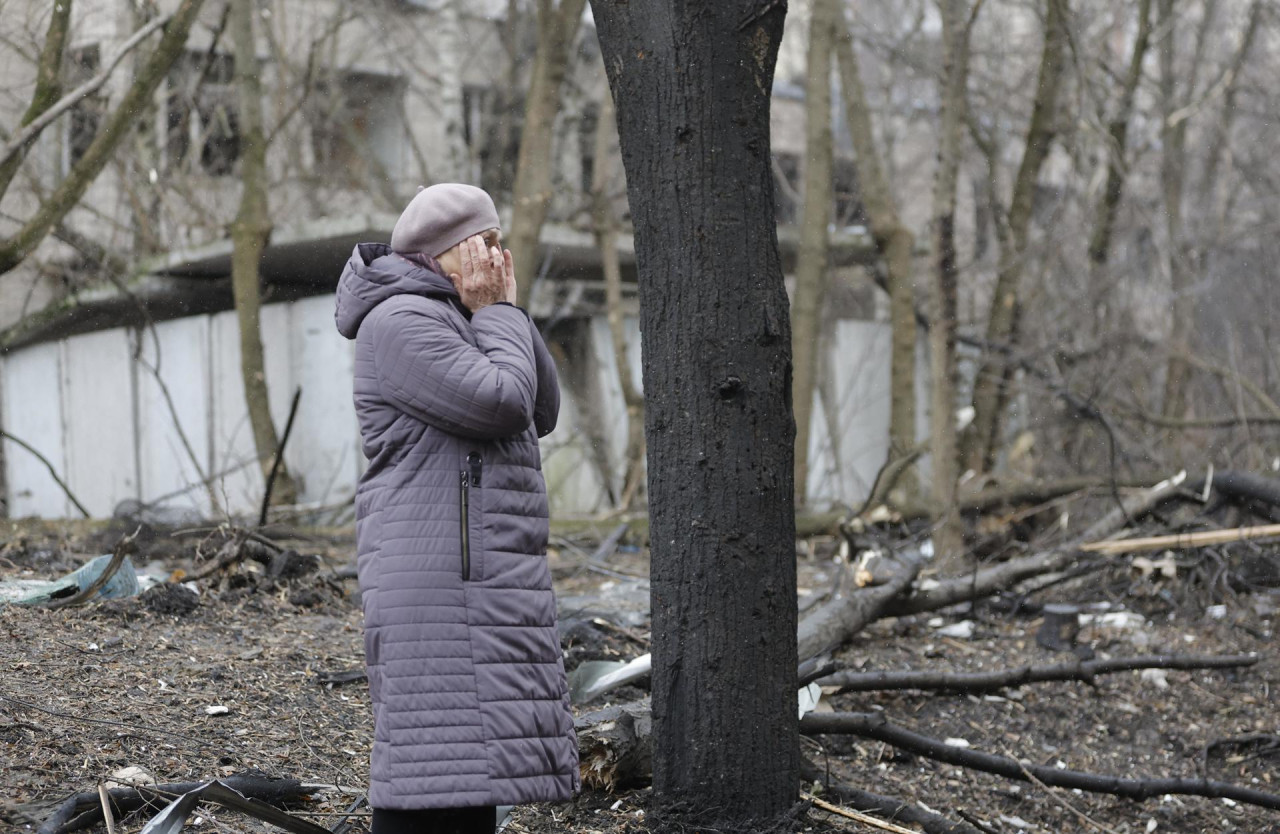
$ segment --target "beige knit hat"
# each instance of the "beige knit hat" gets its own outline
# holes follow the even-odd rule
[[[492,199],[484,190],[470,185],[454,183],[440,183],[420,190],[400,216],[392,232],[390,244],[393,251],[402,254],[423,253],[432,257],[438,256],[469,237],[500,226],[498,214]]]

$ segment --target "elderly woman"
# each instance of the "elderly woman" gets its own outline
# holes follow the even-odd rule
[[[373,834],[494,831],[496,806],[570,798],[579,786],[577,752],[546,555],[548,512],[538,441],[555,427],[559,404],[556,370],[537,329],[515,301],[515,283],[510,252],[500,249],[499,218],[486,192],[463,184],[440,184],[419,191],[396,223],[389,244],[359,244],[338,282],[336,320],[341,335],[356,341],[355,402],[368,466],[356,494],[358,569],[364,612],[366,661],[375,721],[369,796]]]

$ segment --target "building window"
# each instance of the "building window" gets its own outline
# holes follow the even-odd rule
[[[96,136],[103,118],[105,103],[101,95],[93,94],[83,98],[72,107],[68,114],[65,150],[64,171],[68,171],[82,158]],[[94,77],[100,70],[100,51],[97,44],[69,51],[66,76],[68,89],[73,89]]]
[[[356,185],[371,177],[394,178],[399,176],[404,133],[402,98],[404,86],[394,78],[366,73],[351,73],[317,84],[308,112],[312,147],[317,173],[340,175]]]
[[[227,176],[232,174],[241,149],[237,94],[234,84],[234,61],[230,55],[186,54],[169,77],[166,113],[165,153],[170,170],[199,171],[212,176]]]

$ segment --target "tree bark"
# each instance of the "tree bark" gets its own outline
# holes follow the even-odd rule
[[[0,276],[10,272],[31,254],[47,235],[75,206],[109,161],[120,143],[135,126],[141,115],[150,112],[149,105],[156,90],[182,52],[191,27],[205,0],[183,0],[168,23],[158,45],[138,71],[133,82],[117,106],[104,121],[100,130],[83,155],[57,187],[43,200],[35,213],[17,232],[0,242]]]
[[[1186,415],[1186,387],[1190,366],[1180,354],[1188,351],[1185,334],[1194,313],[1188,294],[1190,287],[1183,251],[1182,208],[1184,185],[1185,142],[1186,120],[1174,122],[1172,118],[1178,109],[1176,76],[1177,30],[1174,0],[1158,0],[1158,26],[1163,36],[1159,51],[1161,124],[1161,151],[1160,174],[1164,210],[1172,304],[1170,343],[1176,349],[1167,362],[1160,415],[1168,419],[1179,419]]]
[[[1058,95],[1064,74],[1064,53],[1067,40],[1066,26],[1067,0],[1047,0],[1045,31],[1036,91],[1023,154],[1007,213],[1007,234],[998,236],[1001,245],[996,286],[992,297],[987,329],[987,342],[1011,345],[1017,343],[1021,303],[1019,285],[1025,267],[1027,245],[1036,188],[1043,165],[1049,154],[1056,129]],[[974,416],[972,427],[963,435],[961,457],[964,467],[980,473],[991,469],[998,451],[1008,387],[1014,368],[997,355],[985,357],[977,372],[973,397]]]
[[[73,1],[54,3],[42,48],[38,59],[35,86],[30,103],[19,124],[19,130],[29,125],[57,102],[62,92],[62,66]],[[0,196],[6,193],[34,138],[21,146],[15,154],[0,164]]]
[[[615,154],[616,116],[611,95],[606,88],[600,104],[595,140],[593,177],[591,198],[593,224],[597,245],[601,254],[606,293],[607,314],[616,366],[627,418],[627,442],[624,454],[623,483],[617,506],[618,511],[628,510],[641,491],[644,478],[644,399],[633,378],[622,307],[621,265],[617,244],[619,222],[612,204],[613,160]]]
[[[929,337],[931,365],[931,450],[934,501],[939,513],[933,539],[937,558],[942,564],[963,555],[962,523],[958,513],[956,498],[958,470],[955,406],[956,347],[958,275],[955,235],[956,192],[967,104],[967,83],[969,63],[969,0],[945,0],[941,3],[944,41],[944,65],[939,83],[941,104],[938,157],[933,186],[932,253],[931,297],[933,319]]]
[[[916,403],[915,380],[917,324],[915,314],[915,285],[913,263],[914,235],[900,220],[884,164],[875,145],[873,123],[850,30],[843,16],[836,16],[836,50],[848,128],[856,157],[860,190],[873,237],[884,263],[888,279],[892,333],[890,446],[895,456],[908,456],[916,445]],[[909,492],[916,492],[912,472],[904,472],[899,478]]]
[[[672,0],[593,0],[599,38],[614,97],[635,228],[642,332],[651,517],[654,680],[655,791],[661,800],[690,800],[695,807],[712,807],[730,824],[782,814],[796,802],[798,779],[795,697],[796,574],[789,320],[774,218],[769,125],[770,94],[786,5],[772,2],[689,4]]]
[[[242,382],[258,460],[265,484],[273,465],[278,439],[271,415],[260,328],[260,261],[272,229],[268,206],[261,87],[253,26],[254,0],[232,0],[231,24],[235,51],[235,73],[239,106],[242,194],[238,213],[232,225],[232,287],[239,328],[240,356]],[[296,487],[282,461],[275,482],[276,503],[289,504],[296,500]]]
[[[823,322],[821,301],[827,285],[829,237],[828,232],[832,204],[831,57],[837,10],[835,0],[814,0],[811,4],[805,99],[806,148],[805,155],[803,205],[791,316],[794,372],[792,397],[796,427],[795,448],[795,476],[796,506],[807,505],[808,459],[821,330]]]
[[[587,0],[537,0],[537,46],[532,65],[530,86],[526,100],[512,201],[512,218],[505,239],[512,254],[516,271],[519,306],[528,307],[533,281],[539,270],[539,238],[553,197],[552,161],[553,131],[562,86],[571,50]]]

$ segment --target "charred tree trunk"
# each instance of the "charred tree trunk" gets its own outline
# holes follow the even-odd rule
[[[539,239],[552,199],[552,156],[553,132],[562,83],[566,73],[570,52],[587,0],[537,0],[537,48],[534,56],[529,90],[527,95],[512,200],[513,206],[510,227],[505,237],[515,265],[518,290],[518,304],[528,306],[534,278],[539,270]]]
[[[731,824],[784,812],[797,798],[798,756],[795,701],[796,635],[790,328],[775,227],[769,127],[770,94],[786,5],[772,2],[681,3],[676,0],[593,0],[602,52],[618,109],[618,123],[635,227],[640,297],[651,508],[655,789],[662,800],[689,799]]]
[[[796,428],[795,451],[795,486],[797,507],[807,504],[808,458],[822,319],[821,301],[827,285],[829,239],[828,232],[832,205],[831,52],[837,10],[835,0],[814,0],[811,6],[805,99],[806,147],[803,206],[792,315],[793,356],[794,360],[793,401]]]
[[[266,146],[261,105],[262,97],[253,24],[254,0],[233,0],[231,17],[241,132],[241,166],[242,192],[239,210],[232,227],[232,286],[239,328],[242,382],[258,459],[265,483],[271,469],[278,441],[270,410],[260,329],[260,261],[272,229],[268,208],[265,156]],[[296,498],[296,488],[282,461],[275,479],[277,503],[293,503]]]
[[[1036,92],[1024,149],[1007,214],[1007,234],[1002,236],[996,287],[992,298],[987,329],[987,341],[992,344],[1013,344],[1018,338],[1021,303],[1019,287],[1024,270],[1036,186],[1056,130],[1057,99],[1064,73],[1064,55],[1067,38],[1066,26],[1067,0],[1047,0],[1045,32]],[[1014,368],[999,355],[988,355],[977,372],[973,397],[974,417],[971,429],[965,433],[961,457],[966,468],[983,473],[991,468],[999,449],[1008,386]]]
[[[836,48],[847,122],[855,153],[862,197],[869,219],[871,230],[888,275],[892,332],[890,445],[894,455],[899,457],[909,454],[916,444],[916,408],[915,371],[917,330],[913,263],[914,235],[900,220],[884,164],[875,146],[871,115],[851,34],[842,16],[836,16]],[[899,477],[907,492],[915,493],[913,473],[907,472]]]
[[[967,82],[969,62],[969,3],[965,0],[944,0],[941,7],[944,32],[944,65],[940,82],[941,89],[940,140],[933,189],[931,298],[933,313],[929,339],[932,370],[931,393],[931,444],[933,495],[939,516],[934,538],[935,550],[940,561],[958,558],[963,552],[962,524],[957,505],[958,468],[955,403],[957,300],[957,259],[955,239],[956,192],[967,104]]]
[[[615,154],[616,116],[611,96],[607,88],[601,100],[595,138],[593,178],[591,195],[594,232],[601,255],[605,282],[607,313],[616,365],[627,418],[627,443],[624,455],[623,485],[616,507],[622,511],[628,510],[639,494],[643,485],[645,448],[644,437],[644,405],[643,396],[633,378],[622,308],[621,265],[617,246],[618,222],[611,196]]]

